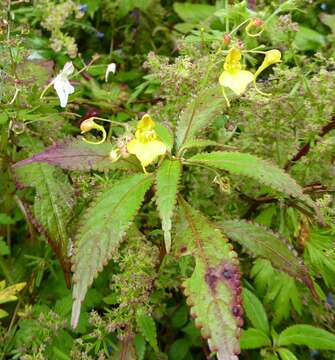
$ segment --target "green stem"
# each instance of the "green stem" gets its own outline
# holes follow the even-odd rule
[[[225,5],[226,15],[225,17],[226,33],[229,33],[230,26],[229,21],[229,13],[228,15],[229,9],[229,0],[225,0]]]

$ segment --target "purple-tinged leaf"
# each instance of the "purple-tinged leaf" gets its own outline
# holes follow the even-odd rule
[[[311,291],[314,297],[318,298],[311,278],[306,267],[303,262],[294,252],[294,250],[289,248],[288,242],[283,239],[279,234],[275,234],[271,230],[261,226],[241,220],[229,220],[224,222],[221,224],[224,232],[228,237],[242,245],[246,249],[255,255],[269,260],[272,264],[276,268],[287,273],[293,277],[298,279],[304,283]]]
[[[241,291],[239,264],[237,255],[222,233],[217,229],[201,214],[190,206],[186,201],[179,197],[179,218],[174,245],[176,249],[176,253],[180,255],[192,255],[195,259],[195,267],[192,276],[184,282],[184,292],[187,297],[187,302],[191,307],[191,314],[195,319],[196,326],[200,328],[203,337],[208,339],[208,343],[211,351],[216,352],[218,360],[237,360],[240,349],[239,343],[240,329],[243,325]]]
[[[113,169],[133,169],[138,167],[138,162],[134,157],[124,158],[126,159],[121,158],[113,163],[109,155],[115,146],[109,143],[105,143],[97,145],[84,142],[81,138],[68,138],[67,139],[57,142],[31,157],[27,159],[20,161],[13,166],[18,167],[33,163],[46,163],[60,167],[64,169],[86,171],[94,170],[101,171]]]

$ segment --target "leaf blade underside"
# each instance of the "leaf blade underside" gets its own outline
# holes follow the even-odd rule
[[[152,184],[154,177],[143,174],[136,174],[120,181],[111,188],[103,191],[95,202],[86,212],[81,222],[81,227],[75,243],[76,245],[74,259],[74,280],[72,317],[71,324],[75,328],[79,319],[81,304],[89,287],[98,273],[108,261],[121,242],[125,233],[136,214],[143,200],[145,194]]]
[[[21,184],[22,185],[36,188],[36,194],[33,207],[35,217],[38,223],[45,229],[55,245],[53,246],[56,253],[60,259],[67,256],[67,251],[69,240],[69,235],[67,229],[68,224],[72,217],[75,202],[74,197],[74,192],[65,174],[59,169],[55,168],[48,164],[34,163],[22,168],[16,169],[16,173]]]
[[[88,171],[93,170],[101,171],[113,169],[128,169],[137,168],[138,162],[133,157],[125,158],[121,158],[115,162],[111,162],[110,153],[116,146],[109,143],[98,144],[100,145],[86,143],[81,138],[68,138],[64,140],[59,141],[40,152],[27,159],[20,161],[13,166],[18,167],[31,163],[48,163],[62,168],[68,170]]]
[[[266,160],[260,158],[254,155],[246,153],[223,151],[216,151],[218,152],[204,153],[200,153],[187,160],[192,163],[200,163],[215,168],[228,171],[232,174],[249,177],[279,192],[295,198],[304,202],[310,207],[315,209],[315,205],[311,198],[303,193],[301,186],[288,174],[282,169]]]
[[[207,339],[211,351],[216,352],[219,360],[237,360],[240,349],[239,344],[240,328],[243,324],[242,314],[240,276],[237,257],[230,244],[228,244],[226,238],[206,220],[204,216],[199,213],[179,197],[179,221],[177,229],[175,242],[177,253],[187,255],[194,255],[196,264],[192,276],[184,282],[184,292],[187,297],[187,302],[191,307],[191,315],[195,317],[196,326],[201,328],[202,336]]]
[[[270,230],[258,225],[242,220],[228,220],[221,223],[224,232],[228,237],[242,245],[246,249],[255,255],[269,260],[275,268],[285,272],[291,276],[300,280],[310,289],[313,295],[317,297],[312,280],[307,269],[300,258],[294,255],[281,237]]]

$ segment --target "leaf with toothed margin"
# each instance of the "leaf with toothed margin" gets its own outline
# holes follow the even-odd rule
[[[269,260],[275,268],[283,271],[305,283],[307,287],[311,290],[313,296],[318,297],[314,288],[313,282],[302,260],[291,251],[288,246],[288,241],[283,239],[279,234],[275,234],[271,230],[258,225],[241,220],[228,220],[221,223],[222,229],[227,236],[233,240],[239,243],[245,248],[255,255]]]
[[[239,343],[240,329],[243,324],[242,314],[240,276],[237,256],[223,234],[210,223],[205,217],[195,210],[179,196],[179,219],[177,225],[175,241],[176,253],[180,255],[192,255],[195,259],[195,267],[192,276],[183,283],[184,291],[187,298],[187,302],[191,307],[191,315],[195,317],[195,325],[201,329],[202,336],[207,339],[211,351],[216,353],[219,360],[237,360],[240,350]]]
[[[170,160],[166,159],[161,165],[157,172],[156,179],[156,202],[158,209],[159,214],[162,222],[162,228],[164,233],[164,237],[166,252],[169,253],[171,246],[171,220],[175,206],[179,182],[182,168],[180,161],[176,160]]]
[[[302,189],[292,177],[279,167],[263,159],[257,157],[257,156],[246,153],[221,151],[223,152],[200,153],[188,159],[188,162],[201,164],[215,168],[225,170],[235,175],[240,175],[252,178],[260,183],[270,187],[275,190],[284,194],[295,198],[304,202],[309,206],[315,209],[315,204],[310,197],[304,194]]]
[[[79,319],[81,304],[89,287],[98,273],[108,261],[112,255],[117,249],[123,238],[125,232],[128,228],[133,220],[143,200],[145,193],[149,189],[153,182],[153,175],[137,174],[126,178],[113,185],[113,187],[102,192],[94,203],[85,213],[81,221],[81,225],[75,243],[75,254],[73,258],[74,278],[72,318],[71,325],[75,328]]]
[[[71,220],[75,203],[73,190],[66,175],[59,169],[47,164],[32,163],[25,167],[16,169],[15,173],[21,186],[35,187],[36,191],[33,208],[35,217],[38,222],[47,232],[54,244],[53,247],[60,259],[67,256],[67,251],[69,240],[69,235],[67,230],[69,221]]]
[[[194,138],[197,132],[204,128],[209,126],[226,107],[226,102],[222,94],[221,86],[213,86],[202,91],[192,100],[181,114],[178,123],[176,133],[176,145],[178,149],[185,143]]]
[[[19,167],[31,163],[47,163],[69,170],[73,170],[88,171],[93,170],[102,171],[116,169],[138,169],[138,162],[134,157],[124,158],[120,158],[117,162],[112,162],[110,158],[110,153],[116,146],[108,143],[98,144],[90,144],[85,142],[79,138],[68,138],[58,142],[46,148],[42,151],[27,159],[21,161],[15,164],[14,167]]]

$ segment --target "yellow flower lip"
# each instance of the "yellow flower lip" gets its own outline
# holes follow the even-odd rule
[[[224,97],[225,97],[228,107],[230,104],[224,90],[225,87],[230,88],[236,95],[240,95],[245,92],[247,87],[253,80],[254,76],[251,72],[246,70],[242,70],[241,61],[241,52],[238,48],[232,47],[228,52],[224,65],[224,70],[219,78],[219,82],[222,87]]]
[[[149,115],[145,114],[138,123],[137,128],[134,139],[133,139],[127,143],[127,149],[130,154],[134,154],[139,160],[145,172],[145,167],[155,162],[158,157],[165,154],[167,150],[166,145],[161,141],[157,139],[157,135],[154,129],[155,127],[155,123]]]

